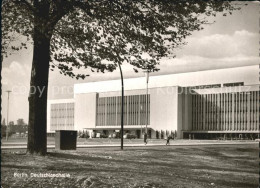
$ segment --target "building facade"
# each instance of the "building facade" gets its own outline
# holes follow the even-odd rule
[[[141,138],[146,128],[150,138],[166,138],[169,134],[174,135],[178,138],[194,138],[205,139],[226,137],[227,138],[258,138],[259,128],[259,66],[249,66],[233,68],[177,74],[156,76],[150,76],[148,94],[146,94],[146,85],[145,78],[139,78],[125,79],[124,114],[124,133],[135,134],[137,138]],[[90,137],[95,137],[96,133],[107,135],[111,135],[116,132],[120,132],[121,120],[121,83],[119,79],[110,81],[94,82],[74,85],[74,95],[73,99],[51,100],[48,103],[48,132],[53,132],[56,130],[83,130],[87,132]]]

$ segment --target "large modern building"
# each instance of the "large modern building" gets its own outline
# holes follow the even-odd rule
[[[146,94],[146,78],[137,78],[125,79],[124,118],[124,133],[131,133],[141,138],[147,123],[148,137],[155,138],[164,138],[170,134],[174,134],[179,138],[217,138],[221,137],[238,138],[258,138],[259,130],[259,65],[251,66],[232,68],[175,74],[155,76],[151,76],[149,80],[149,85],[148,94]],[[98,133],[109,135],[120,131],[121,119],[121,84],[120,80],[105,81],[77,84],[74,85],[74,99],[48,100],[48,132],[50,133],[56,130],[75,130],[86,131],[92,138]]]

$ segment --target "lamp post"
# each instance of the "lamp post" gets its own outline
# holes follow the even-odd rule
[[[8,129],[9,123],[8,119],[9,115],[9,95],[11,91],[9,90],[5,91],[8,93],[8,97],[7,106],[7,120],[6,133],[6,142],[8,139]]]
[[[124,86],[123,75],[120,63],[118,63],[120,71],[121,79],[121,136],[120,134],[121,138],[121,150],[123,150],[123,141],[124,125]]]
[[[148,70],[144,71],[146,79],[146,109],[145,107],[146,111],[146,123],[145,132],[147,135],[147,131],[148,119],[148,90],[149,76],[149,72],[151,72],[147,69]]]

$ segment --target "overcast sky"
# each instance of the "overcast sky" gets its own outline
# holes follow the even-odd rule
[[[213,19],[217,22],[212,25],[206,25],[202,31],[196,32],[186,40],[188,44],[179,49],[175,52],[177,57],[173,59],[172,58],[162,59],[160,67],[160,72],[150,74],[152,75],[169,74],[174,73],[198,71],[204,70],[242,66],[255,65],[259,64],[259,58],[258,54],[259,48],[259,20],[260,16],[259,9],[260,6],[258,2],[249,2],[247,6],[238,11],[236,11],[230,16],[223,17],[222,14]],[[7,95],[5,91],[8,89],[13,90],[10,96],[10,103],[9,120],[15,121],[19,118],[23,118],[27,123],[28,119],[28,95],[32,57],[32,47],[28,47],[30,49],[21,51],[17,54],[15,54],[3,61],[2,76],[2,115],[6,120],[7,108]],[[86,73],[90,73],[90,77],[88,77],[84,80],[79,81],[62,75],[57,71],[50,72],[48,99],[73,98],[73,83],[79,83],[106,80],[120,79],[120,74],[118,70],[111,73],[102,74],[92,73],[86,70]],[[142,72],[138,73],[134,73],[132,67],[128,65],[122,65],[124,78],[139,77],[144,76]]]

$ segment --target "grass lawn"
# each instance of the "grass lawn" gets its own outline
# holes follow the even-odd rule
[[[1,166],[1,184],[3,188],[16,187],[24,187],[29,188],[42,187],[47,188],[58,187],[70,188],[77,187],[142,187],[242,187],[246,188],[258,186],[258,144],[249,144],[247,145],[219,145],[197,146],[165,146],[143,147],[129,147],[122,151],[118,148],[100,148],[96,149],[90,148],[81,148],[76,151],[63,151],[49,150],[48,156],[33,156],[25,154],[25,150],[6,150],[2,151]],[[38,175],[47,173],[52,174],[69,174],[70,177],[31,177],[31,172]]]
[[[77,138],[77,144],[80,145],[100,145],[105,144],[103,145],[112,144],[120,144],[121,140],[122,139],[116,138],[118,139],[111,138],[113,139],[105,138],[97,138],[91,139],[81,138]],[[3,146],[9,146],[22,145],[26,145],[27,143],[27,138],[9,138],[8,142],[4,139],[1,140]],[[124,139],[124,143],[130,143],[128,144],[135,143],[144,143],[144,140],[142,139]],[[148,142],[153,143],[166,143],[166,140],[164,139],[148,139]],[[55,145],[55,138],[53,137],[48,137],[47,140],[47,144],[50,145]]]
[[[91,139],[81,138],[77,138],[77,145],[111,145],[116,144],[120,145],[121,140],[120,139],[98,138]],[[227,143],[232,141],[228,140],[192,140],[182,139],[179,139],[175,140],[170,140],[170,143],[175,143],[179,144],[186,143],[209,143],[207,142],[214,143]],[[27,145],[27,138],[9,138],[7,142],[4,138],[1,141],[2,146],[12,146],[23,145]],[[124,144],[143,144],[145,140],[141,139],[124,139]],[[165,144],[167,140],[163,139],[148,139],[148,145],[151,144]],[[55,138],[53,137],[48,137],[47,140],[47,144],[50,145],[55,145]],[[233,142],[256,142],[253,140],[233,140]]]

